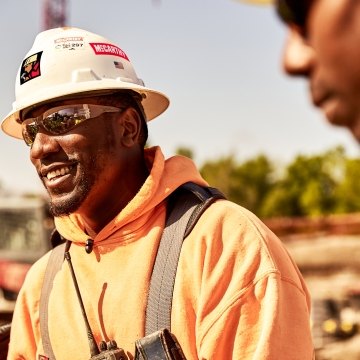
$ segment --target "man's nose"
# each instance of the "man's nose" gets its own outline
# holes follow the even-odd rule
[[[286,73],[293,76],[309,76],[310,73],[314,65],[314,51],[312,47],[308,44],[306,40],[298,29],[294,27],[290,27],[289,30],[288,37],[286,41],[283,56],[283,67]]]
[[[33,143],[30,150],[30,156],[32,161],[39,160],[45,158],[50,154],[59,151],[59,145],[54,136],[45,133],[40,130],[36,135]]]

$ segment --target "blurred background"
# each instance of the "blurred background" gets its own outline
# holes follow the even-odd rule
[[[76,0],[34,0],[30,1],[12,0],[1,0],[0,27],[2,35],[0,65],[2,71],[1,82],[0,115],[2,119],[10,110],[14,97],[14,86],[16,73],[25,55],[30,48],[37,33],[45,27],[46,17],[46,5],[58,10],[64,4],[64,22],[68,25],[80,27],[101,34],[120,46],[127,54],[136,69],[138,77],[142,78],[147,86],[162,91],[170,97],[171,105],[164,114],[150,124],[150,144],[160,144],[168,156],[176,152],[177,147],[182,146],[192,148],[195,160],[199,166],[206,160],[232,153],[240,160],[249,158],[261,152],[266,154],[280,164],[290,161],[297,154],[316,154],[338,145],[343,145],[350,155],[358,155],[360,150],[346,130],[335,129],[328,126],[322,116],[309,105],[306,84],[301,80],[288,79],[282,72],[280,61],[285,31],[271,6],[253,6],[234,0],[108,0],[96,1]],[[3,186],[16,191],[42,191],[41,186],[28,160],[28,148],[18,141],[10,138],[0,133],[0,180]]]
[[[359,224],[360,190],[357,185],[360,172],[359,146],[346,130],[329,126],[321,114],[310,105],[305,81],[286,78],[281,69],[281,54],[286,31],[271,6],[256,6],[233,0],[106,0],[89,2],[85,0],[2,0],[0,27],[2,33],[0,118],[8,113],[15,98],[14,85],[17,70],[39,31],[61,25],[76,26],[103,35],[123,49],[147,86],[164,92],[172,100],[169,109],[157,119],[149,123],[149,145],[161,145],[167,157],[177,153],[193,158],[210,184],[219,187],[230,199],[252,210],[278,234],[294,257],[306,279],[313,298],[313,331],[319,359],[360,359],[358,342],[359,310],[359,278],[360,228]],[[53,225],[46,206],[46,195],[28,158],[29,150],[24,143],[0,133],[0,301],[1,321],[9,320],[16,295],[29,266],[50,247],[48,239]]]

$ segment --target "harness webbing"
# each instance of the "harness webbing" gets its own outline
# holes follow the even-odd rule
[[[145,335],[151,334],[161,329],[166,328],[170,330],[171,322],[171,313],[173,292],[178,262],[184,238],[188,235],[204,210],[217,198],[223,198],[223,196],[217,189],[209,188],[205,189],[193,183],[186,183],[175,192],[176,196],[172,195],[170,198],[170,211],[168,214],[166,223],[160,243],[155,262],[150,283],[148,299],[146,311]]]
[[[64,257],[65,243],[60,245],[59,245],[53,249],[50,255],[46,269],[40,297],[39,311],[40,321],[40,330],[43,346],[44,352],[51,360],[55,360],[55,358],[51,344],[49,335],[48,326],[48,306],[50,294],[52,289],[53,283],[55,276],[60,269],[64,261]]]

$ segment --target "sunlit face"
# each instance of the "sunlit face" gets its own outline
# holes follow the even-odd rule
[[[291,75],[304,76],[309,79],[311,96],[314,104],[320,108],[332,124],[348,127],[360,142],[360,45],[360,0],[313,0],[307,14],[304,26],[289,24],[289,36],[285,48],[283,61],[285,70]]]
[[[45,130],[40,130],[35,139],[30,151],[30,157],[50,197],[50,204],[53,215],[59,216],[71,213],[76,211],[80,213],[85,209],[101,209],[101,204],[105,204],[117,197],[121,198],[126,188],[127,178],[127,173],[131,159],[130,149],[123,144],[117,119],[124,113],[103,114],[96,118],[85,121],[67,133],[59,135],[47,134]],[[63,102],[60,104],[87,103],[96,104],[100,101],[96,98],[89,98]],[[37,116],[48,109],[59,104],[52,104],[38,108],[33,116]]]

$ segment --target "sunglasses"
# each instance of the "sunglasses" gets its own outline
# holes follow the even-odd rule
[[[304,28],[306,23],[307,18],[310,7],[315,0],[276,0],[276,9],[278,14],[282,20],[286,23],[291,23],[297,25],[302,28]]]
[[[111,113],[120,112],[124,110],[116,107],[91,104],[78,104],[74,105],[66,105],[52,108],[37,117],[29,118],[25,119],[22,123],[22,135],[25,142],[29,147],[33,144],[36,136],[41,126],[44,129],[49,133],[53,135],[60,135],[68,132],[83,122],[90,119],[95,118],[105,113]]]

